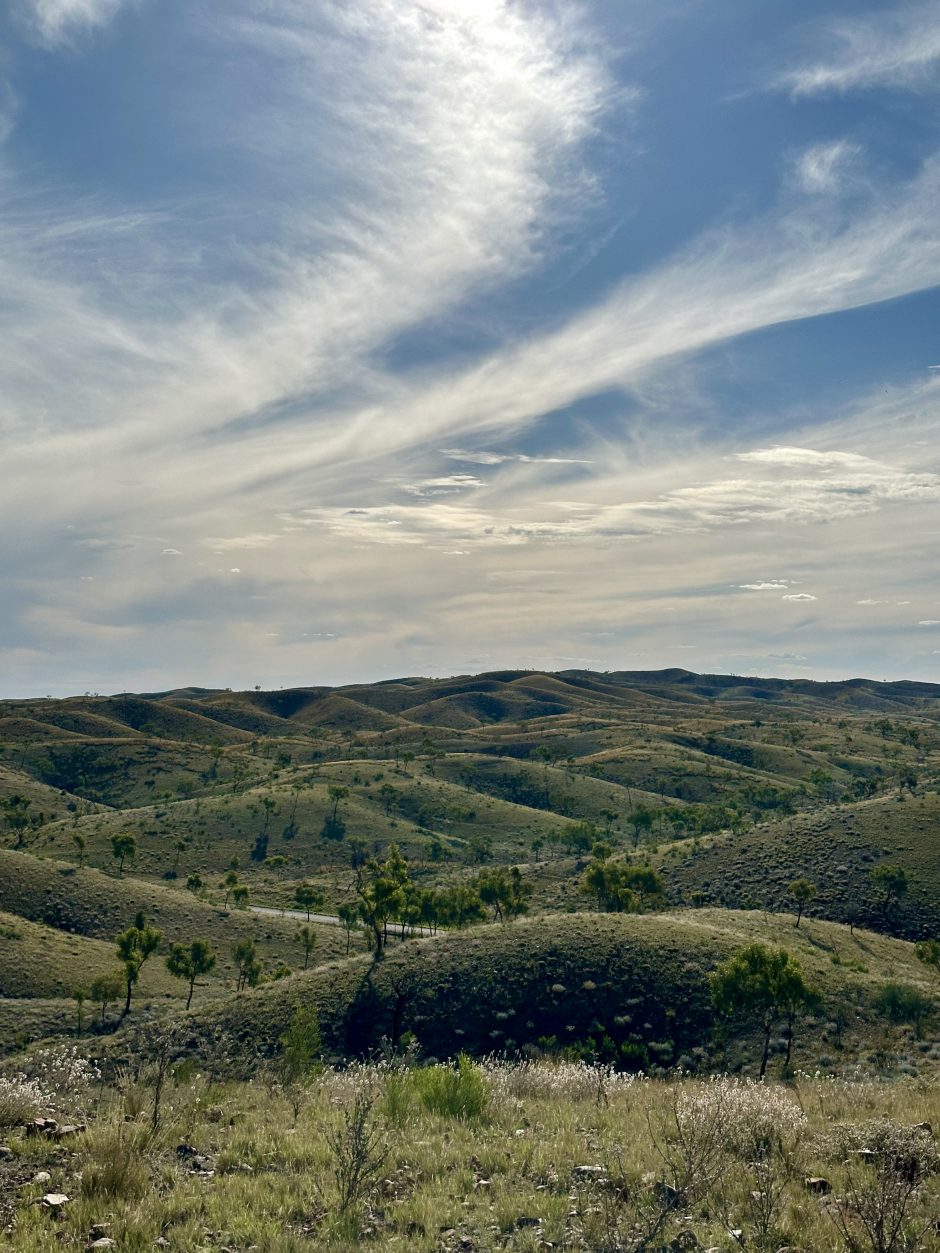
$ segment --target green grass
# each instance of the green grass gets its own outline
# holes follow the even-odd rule
[[[729,1228],[739,1229],[746,1248],[787,1246],[813,1253],[844,1250],[831,1201],[806,1187],[807,1178],[825,1178],[833,1195],[850,1195],[853,1183],[878,1196],[878,1165],[840,1159],[831,1146],[834,1131],[888,1118],[899,1136],[914,1122],[940,1122],[939,1089],[918,1083],[833,1083],[803,1079],[787,1090],[772,1084],[745,1090],[746,1107],[759,1127],[765,1109],[791,1111],[792,1121],[760,1174],[744,1148],[722,1142],[690,1182],[679,1208],[650,1183],[685,1178],[674,1135],[675,1112],[687,1100],[709,1101],[715,1091],[690,1082],[614,1082],[579,1068],[541,1065],[513,1069],[489,1067],[472,1072],[486,1097],[482,1117],[462,1118],[447,1104],[432,1109],[394,1095],[403,1072],[372,1067],[315,1078],[296,1104],[273,1083],[219,1081],[186,1069],[164,1084],[159,1129],[152,1135],[153,1074],[145,1070],[93,1095],[89,1130],[63,1151],[42,1138],[11,1137],[12,1159],[0,1163],[0,1195],[9,1248],[21,1253],[85,1247],[94,1224],[105,1222],[119,1249],[144,1253],[161,1237],[174,1249],[254,1248],[279,1253],[346,1253],[367,1248],[379,1253],[566,1249],[570,1253],[631,1247],[636,1225],[659,1221],[655,1247],[674,1247],[733,1248]],[[357,1099],[365,1103],[365,1128],[375,1145],[353,1204],[341,1209],[342,1152]],[[928,1176],[911,1201],[910,1219],[926,1230],[918,1253],[937,1253],[940,1235],[928,1227],[940,1204],[940,1176]],[[760,1181],[773,1185],[772,1230],[760,1238]],[[50,1188],[72,1198],[55,1218],[35,1203]],[[213,1173],[199,1173],[175,1150],[181,1142],[194,1146]],[[403,1076],[421,1091],[429,1072],[414,1069]],[[51,1174],[47,1184],[30,1182],[40,1169]],[[930,1142],[920,1138],[918,1151],[929,1161]],[[69,1109],[69,1092],[57,1093],[63,1113]]]

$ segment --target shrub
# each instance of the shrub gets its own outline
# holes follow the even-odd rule
[[[902,1126],[887,1119],[878,1119],[863,1124],[838,1127],[822,1144],[834,1159],[842,1162],[846,1173],[841,1204],[827,1211],[840,1234],[847,1250],[857,1253],[870,1249],[874,1253],[899,1253],[924,1247],[921,1242],[934,1221],[921,1195],[929,1178],[940,1171],[940,1152],[926,1128]]]
[[[51,1098],[43,1088],[39,1080],[28,1078],[22,1074],[6,1077],[0,1077],[0,1129],[12,1128],[26,1124],[38,1115],[40,1111],[51,1103]]]
[[[932,999],[915,987],[890,981],[884,985],[876,1001],[876,1009],[893,1021],[911,1023],[919,1030],[935,1011],[935,1005]]]
[[[466,1055],[460,1054],[455,1067],[444,1065],[436,1065],[415,1070],[413,1074],[413,1083],[420,1100],[427,1110],[438,1115],[466,1121],[481,1117],[485,1110],[487,1099],[487,1088],[483,1073]]]

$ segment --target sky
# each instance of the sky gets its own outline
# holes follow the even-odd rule
[[[848,0],[281,0],[8,0],[0,12],[0,696],[322,684],[502,669],[687,670],[807,678],[940,679],[940,6]]]

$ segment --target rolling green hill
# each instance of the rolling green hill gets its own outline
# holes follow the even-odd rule
[[[215,1048],[220,1037],[246,1056],[275,1049],[297,1006],[315,1005],[327,1048],[342,1056],[359,1055],[412,1033],[426,1054],[442,1058],[464,1051],[477,1055],[539,1046],[553,1048],[586,1041],[636,1067],[707,1064],[703,1051],[713,1023],[707,976],[721,958],[754,941],[781,945],[794,954],[822,998],[822,1006],[804,1033],[802,1055],[807,1064],[844,1064],[885,1040],[885,1020],[876,1007],[887,983],[900,980],[935,1001],[938,982],[916,958],[910,943],[817,920],[797,930],[788,917],[714,910],[642,916],[549,915],[401,945],[376,966],[365,957],[326,966],[191,1014],[189,1048]]]

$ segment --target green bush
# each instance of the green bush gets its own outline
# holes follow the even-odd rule
[[[412,1072],[412,1080],[419,1099],[428,1111],[439,1115],[465,1121],[480,1118],[485,1112],[487,1096],[486,1084],[482,1074],[466,1055],[462,1054],[458,1057],[456,1066],[438,1065],[418,1069]]]
[[[884,985],[876,1001],[876,1007],[880,1012],[893,1021],[910,1023],[919,1029],[933,1014],[936,1007],[932,999],[915,987],[890,981]]]

